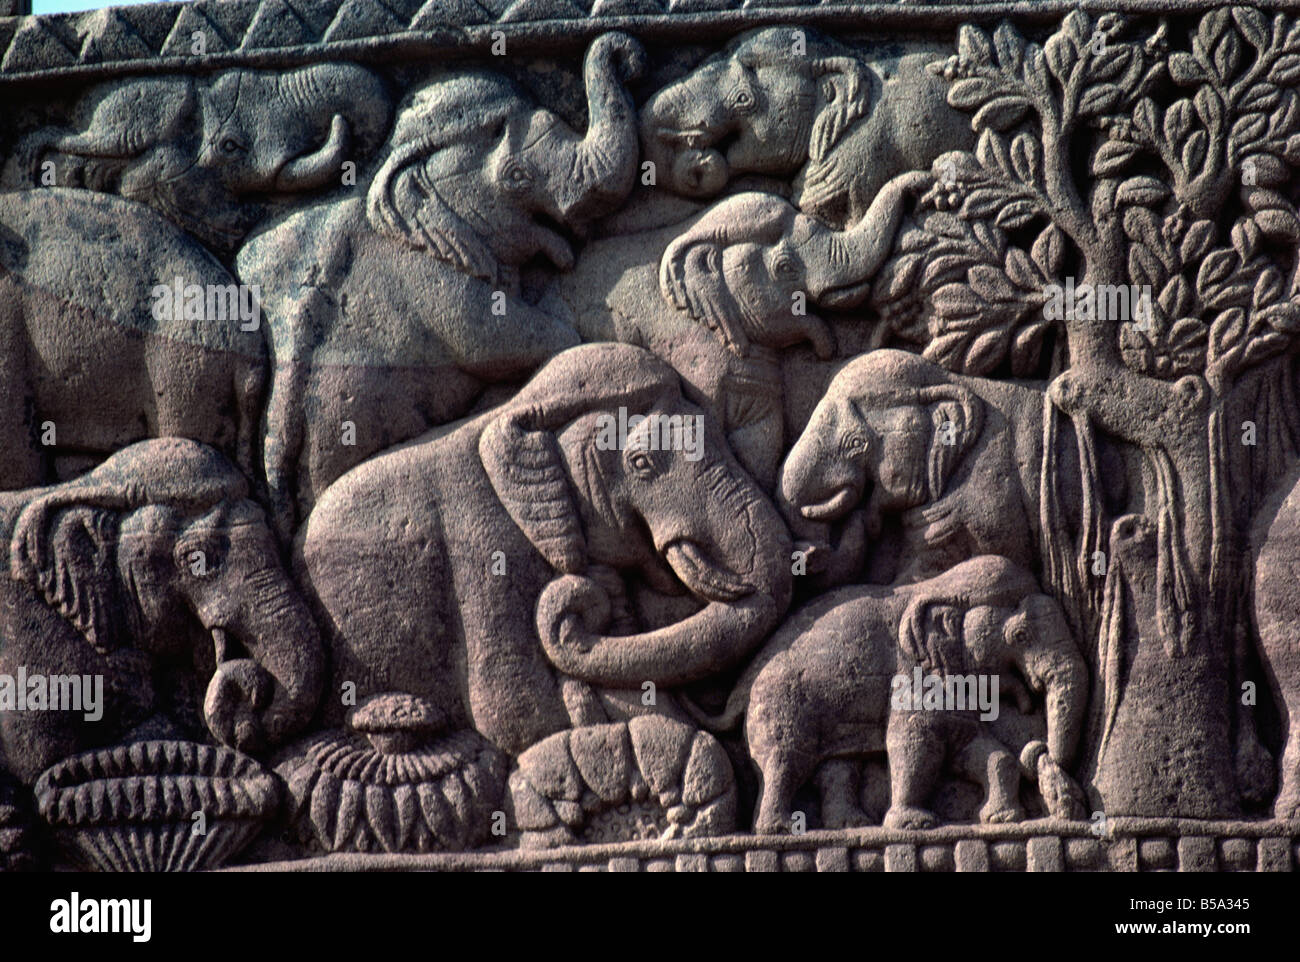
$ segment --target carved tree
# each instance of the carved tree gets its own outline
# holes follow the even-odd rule
[[[1236,728],[1236,778],[1211,775],[1185,814],[1225,814],[1267,792],[1268,765],[1244,711],[1231,721],[1233,668],[1239,677],[1248,633],[1243,535],[1254,507],[1296,452],[1300,431],[1292,398],[1290,355],[1300,327],[1295,249],[1300,222],[1289,194],[1300,148],[1300,22],[1238,6],[1209,11],[1173,53],[1167,24],[1072,12],[1044,44],[1029,42],[1008,22],[989,33],[968,24],[959,30],[957,54],[930,66],[947,80],[949,104],[972,113],[978,148],[941,156],[933,166],[935,185],[923,198],[876,283],[874,303],[899,338],[924,344],[925,356],[963,374],[1051,375],[1049,398],[1074,421],[1086,476],[1083,521],[1073,563],[1062,550],[1044,559],[1046,579],[1075,605],[1076,617],[1095,651],[1094,787],[1105,784],[1105,756],[1125,692],[1137,692],[1136,666],[1120,670],[1126,618],[1136,617],[1142,642],[1158,635],[1165,663],[1183,658],[1181,671],[1160,671],[1196,736],[1225,745]],[[1123,551],[1103,530],[1094,443],[1097,432],[1136,450],[1142,492],[1130,500],[1139,516],[1115,533],[1151,540],[1156,558],[1149,623],[1142,627],[1142,601],[1124,602],[1145,583],[1118,563]],[[1123,288],[1125,296],[1084,298],[1057,316],[1044,309],[1066,278],[1095,292]],[[1149,311],[1131,311],[1133,290],[1149,292]],[[1103,580],[1093,570],[1098,551],[1111,558]],[[1268,417],[1268,424],[1238,424],[1243,412]],[[1128,317],[1112,317],[1105,305],[1130,304]],[[1110,798],[1120,809],[1136,794]]]

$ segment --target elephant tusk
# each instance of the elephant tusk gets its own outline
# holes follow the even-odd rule
[[[805,505],[800,508],[800,513],[806,520],[826,522],[834,520],[843,515],[855,503],[857,496],[852,485],[844,485],[835,492],[830,498],[818,503]]]
[[[231,659],[230,642],[226,631],[222,628],[218,627],[210,628],[210,634],[213,640],[216,660],[216,664],[219,665]]]
[[[286,163],[276,178],[276,189],[285,192],[311,190],[321,187],[332,177],[349,148],[350,134],[348,123],[342,115],[335,114],[332,120],[329,135],[324,145],[311,153]]]

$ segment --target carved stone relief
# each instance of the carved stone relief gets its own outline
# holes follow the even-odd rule
[[[365,868],[380,854],[413,867],[658,866],[769,869],[812,863],[862,869],[1165,869],[1208,837],[1215,868],[1291,868],[1300,816],[1300,433],[1296,357],[1300,331],[1300,15],[1287,5],[1041,12],[919,5],[754,7],[754,16],[563,5],[405,6],[384,25],[332,0],[293,0],[302,32],[275,25],[256,0],[0,19],[0,544],[0,869],[197,870],[228,864]]]

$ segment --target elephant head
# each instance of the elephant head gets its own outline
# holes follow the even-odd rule
[[[836,375],[783,465],[779,501],[793,524],[828,523],[842,518],[866,498],[877,512],[901,512],[937,500],[944,494],[951,475],[980,436],[984,420],[984,401],[951,375],[917,355],[895,350],[878,350],[851,361]]]
[[[224,190],[235,196],[316,190],[341,177],[343,161],[377,147],[385,134],[389,117],[389,101],[381,79],[369,71],[351,64],[324,63],[281,73],[233,70],[221,74],[202,94],[203,141],[197,157],[197,169],[212,171]]]
[[[546,655],[559,670],[594,684],[618,688],[637,687],[647,681],[670,686],[698,679],[737,661],[774,625],[790,600],[790,539],[777,511],[735,461],[714,421],[682,398],[678,377],[668,366],[641,349],[620,345],[593,345],[567,351],[548,364],[482,435],[479,448],[485,469],[507,512],[556,571],[536,603],[537,630]],[[651,586],[679,594],[683,585],[703,606],[693,614],[663,628],[640,633],[608,634],[612,602],[600,569],[639,570]]]
[[[895,178],[880,191],[863,217],[848,230],[836,231],[776,195],[757,192],[740,193],[718,203],[669,245],[660,262],[660,288],[666,300],[717,332],[731,348],[743,354],[750,343],[781,349],[807,339],[824,360],[834,353],[834,338],[826,323],[807,310],[806,302],[835,309],[855,306],[868,295],[870,279],[889,251],[900,221],[906,194],[931,184],[930,175],[918,171]]]
[[[129,646],[161,658],[192,662],[195,671],[212,672],[203,712],[211,732],[222,744],[257,752],[302,727],[313,714],[323,677],[323,648],[311,615],[281,563],[277,543],[242,474],[212,449],[188,440],[169,438],[141,442],[118,452],[86,475],[40,494],[25,505],[14,524],[10,556],[11,576],[30,585],[102,655]]]
[[[732,177],[746,172],[789,177],[810,161],[823,166],[847,131],[867,114],[878,84],[874,72],[844,47],[810,31],[777,26],[744,33],[683,78],[659,91],[644,106],[640,115],[645,156],[656,164],[660,184],[691,198],[717,195]]]
[[[516,268],[540,253],[563,270],[574,264],[569,242],[554,226],[582,235],[590,221],[611,212],[629,193],[636,177],[638,152],[635,110],[623,82],[639,74],[644,55],[635,39],[616,33],[599,36],[587,51],[584,67],[590,126],[580,136],[553,113],[530,102],[508,79],[491,71],[469,71],[432,82],[415,92],[400,111],[386,160],[372,184],[368,199],[369,218],[375,229],[427,250],[467,273],[495,283],[498,264]]]
[[[969,117],[946,104],[946,86],[926,68],[940,51],[907,53],[878,73],[853,50],[805,28],[788,26],[765,28],[743,34],[683,78],[663,88],[646,103],[640,115],[644,156],[655,164],[659,184],[685,197],[702,198],[718,195],[729,181],[746,174],[792,179],[792,199],[801,210],[843,222],[856,221],[884,183],[904,172],[927,168],[941,152],[971,148],[975,144]]]
[[[145,203],[222,255],[234,251],[263,214],[269,196],[319,189],[341,174],[344,160],[359,161],[381,143],[391,114],[390,100],[380,78],[362,66],[327,62],[283,72],[230,69],[205,82],[188,76],[133,78],[106,83],[92,90],[77,106],[75,132],[53,126],[35,132],[21,142],[5,172],[5,182],[17,186],[38,182],[45,161],[54,161],[57,184],[114,193]]]

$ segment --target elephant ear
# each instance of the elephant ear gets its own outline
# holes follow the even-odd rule
[[[856,169],[857,158],[840,157],[838,163],[833,160],[835,150],[849,130],[870,113],[873,97],[873,74],[865,64],[850,55],[819,58],[812,64],[812,74],[819,87],[819,99],[823,104],[812,125],[809,146],[809,162],[803,175],[798,206],[807,211],[817,208],[848,188]]]
[[[79,506],[62,511],[53,523],[40,553],[43,563],[36,565],[22,543],[13,546],[13,576],[35,588],[47,604],[76,627],[98,653],[107,654],[122,645],[120,596],[114,550],[118,526],[116,513],[106,510]]]
[[[577,574],[583,570],[586,560],[585,540],[564,466],[554,434],[547,430],[529,430],[516,420],[506,417],[490,426],[480,438],[479,452],[485,469],[502,506],[552,567],[561,572]]]
[[[479,440],[479,457],[504,510],[557,571],[579,574],[586,566],[586,545],[573,493],[554,432],[588,412],[622,406],[633,412],[644,410],[667,393],[680,394],[680,383],[672,369],[644,349],[618,344],[594,344],[572,348],[550,360],[486,428]]]
[[[983,423],[983,404],[973,393],[958,385],[946,384],[920,389],[918,401],[929,406],[932,426],[927,468],[927,480],[930,501],[938,500],[942,495],[948,479],[980,435]]]
[[[909,603],[900,622],[898,641],[900,650],[910,664],[920,665],[927,674],[953,675],[965,673],[967,661],[963,637],[963,624],[966,605],[958,600],[935,597],[923,594]]]

